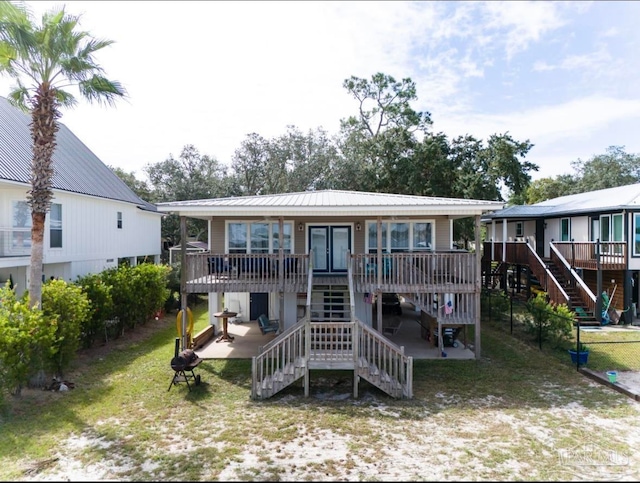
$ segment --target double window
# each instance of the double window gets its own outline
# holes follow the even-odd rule
[[[434,246],[434,226],[433,221],[426,221],[405,222],[381,222],[381,243],[383,251],[392,252],[398,252],[424,250],[432,250]],[[378,242],[377,222],[366,222],[367,238],[366,242],[368,251],[372,252],[377,250]]]

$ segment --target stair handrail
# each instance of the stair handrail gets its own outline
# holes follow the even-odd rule
[[[403,346],[399,346],[385,337],[377,331],[367,325],[359,319],[355,317],[358,337],[358,359],[364,358],[368,364],[375,364],[379,369],[383,369],[391,376],[395,377],[403,389],[408,398],[413,398],[413,357],[405,355]],[[365,343],[365,338],[369,338],[374,341],[375,348],[372,348],[370,343]],[[394,367],[394,362],[397,362],[397,372],[387,370]],[[388,357],[382,357],[385,348],[388,349]],[[356,372],[358,369],[358,361],[356,361]],[[386,363],[387,367],[380,367]]]
[[[305,358],[308,344],[306,342],[309,333],[308,326],[308,318],[305,316],[302,320],[287,329],[265,345],[260,347],[258,355],[252,357],[252,375],[251,398],[256,400],[258,392],[258,387],[265,378],[273,376],[275,373],[283,370],[287,364],[294,363],[297,358]],[[293,339],[298,333],[302,333],[297,339],[305,342],[299,348],[295,344],[289,344],[290,339]]]
[[[576,281],[577,281],[583,290],[589,297],[595,305],[596,297],[577,272],[573,268],[568,262],[555,245],[552,241],[550,245],[551,250],[555,253],[567,269],[574,279]]]
[[[355,259],[350,256],[350,252],[348,250],[347,255],[347,260],[349,260],[348,267],[347,275],[349,292],[350,314],[350,321],[355,322],[355,290],[353,278],[354,274],[354,267],[353,267]]]
[[[306,313],[309,320],[311,319],[311,303],[313,284],[313,265],[312,261],[313,257],[313,250],[309,250],[308,264],[308,268],[307,279],[308,277],[307,286]]]
[[[529,249],[529,257],[533,256],[540,266],[543,267],[547,275],[547,280],[551,280],[558,291],[562,294],[566,301],[567,305],[569,304],[570,300],[569,296],[563,288],[559,283],[553,274],[548,267],[539,256],[533,248],[527,241],[527,246]],[[548,293],[548,287],[545,287],[545,288]]]

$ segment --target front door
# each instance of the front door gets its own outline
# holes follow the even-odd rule
[[[351,243],[351,226],[309,226],[309,238],[310,248],[313,254],[313,268],[314,272],[325,273],[337,273],[346,272],[348,263],[347,254],[350,249]]]
[[[250,320],[257,320],[260,315],[264,314],[269,318],[269,306],[268,302],[269,294],[267,293],[250,293]]]

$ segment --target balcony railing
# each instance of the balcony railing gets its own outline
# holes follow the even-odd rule
[[[30,256],[31,250],[31,239],[30,228],[0,228],[0,257],[19,257]]]
[[[384,292],[436,292],[444,288],[449,292],[473,292],[477,272],[474,254],[466,252],[405,252],[403,253],[381,254],[380,262],[381,270],[378,274],[378,254],[355,254],[350,257],[355,290],[362,292],[372,291],[379,288]],[[282,290],[286,292],[306,290],[309,267],[309,258],[307,254],[284,254],[281,261],[280,254],[227,254],[194,253],[186,255],[186,271],[188,292],[197,292],[247,291],[246,288],[270,291]]]
[[[626,260],[627,246],[626,242],[552,242],[562,256],[575,268],[579,268],[595,270],[598,268],[598,262],[601,269],[606,270],[615,270],[626,269]],[[504,243],[505,249],[503,258],[503,241],[484,242],[483,261],[504,261],[511,264],[527,264],[529,257],[527,243],[519,241],[517,242],[511,241]]]

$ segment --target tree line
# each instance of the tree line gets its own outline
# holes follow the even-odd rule
[[[469,134],[450,139],[443,133],[431,132],[432,121],[430,113],[417,111],[410,105],[417,99],[415,83],[408,77],[398,81],[390,75],[377,73],[367,79],[351,76],[342,83],[356,102],[356,114],[340,121],[339,133],[331,135],[321,127],[304,132],[292,124],[286,127],[286,133],[268,139],[257,133],[249,133],[235,151],[228,166],[209,154],[201,154],[194,145],[185,145],[177,159],[170,155],[166,160],[143,167],[149,181],[138,180],[133,172],[128,173],[119,168],[112,168],[141,198],[152,203],[159,202],[282,193],[324,189],[349,190],[491,200],[522,199],[531,181],[530,173],[539,167],[525,158],[534,144],[514,139],[509,133],[495,134],[484,141]],[[163,238],[171,244],[179,243],[179,220],[173,215],[163,221]],[[200,220],[188,220],[190,236],[206,236],[206,226]],[[458,223],[455,235],[460,239],[473,238],[472,224]]]

